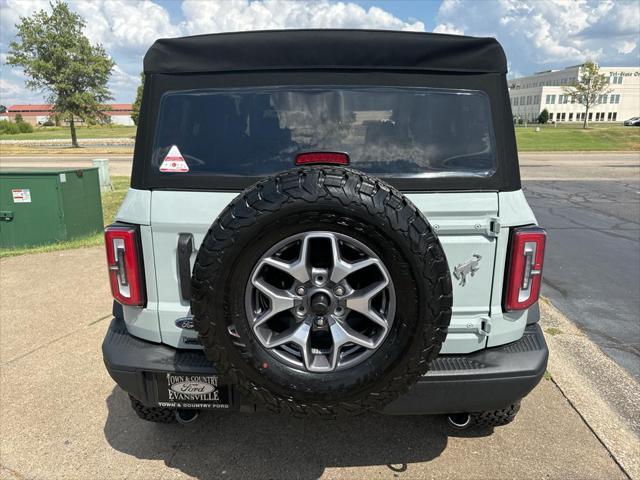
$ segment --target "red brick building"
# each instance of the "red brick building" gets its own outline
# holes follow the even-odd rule
[[[6,112],[0,115],[8,118],[13,121],[16,115],[20,114],[24,121],[33,125],[41,125],[47,121],[52,115],[52,105],[48,104],[32,104],[28,105],[13,105],[8,107]],[[109,119],[111,124],[118,125],[134,125],[132,118],[131,120],[132,108],[132,104],[109,104],[107,109],[103,112]],[[84,123],[80,120],[76,120],[76,124],[80,124]],[[67,125],[67,122],[62,123]]]

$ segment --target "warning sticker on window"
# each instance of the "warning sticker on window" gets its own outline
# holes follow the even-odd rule
[[[181,153],[176,145],[173,145],[170,149],[167,155],[161,165],[159,170],[162,172],[188,172],[189,168]]]
[[[31,203],[31,198],[30,189],[12,189],[12,195],[14,204],[15,203]]]

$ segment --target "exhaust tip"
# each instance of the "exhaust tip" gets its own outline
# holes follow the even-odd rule
[[[471,415],[468,413],[458,413],[452,414],[447,416],[448,423],[452,426],[457,429],[464,429],[468,428],[471,424]]]
[[[189,425],[195,422],[199,415],[199,410],[178,409],[175,413],[175,417],[178,423],[185,425]]]

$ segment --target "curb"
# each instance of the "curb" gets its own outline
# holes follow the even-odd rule
[[[626,371],[607,356],[579,329],[546,299],[540,299],[541,323],[550,351],[548,367],[553,381],[568,401],[628,476],[633,479],[640,479],[640,386]]]

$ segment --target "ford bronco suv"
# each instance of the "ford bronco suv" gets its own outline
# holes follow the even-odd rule
[[[390,414],[445,414],[454,426],[507,424],[515,417],[520,401],[539,382],[545,370],[548,351],[537,320],[545,237],[522,192],[507,84],[505,54],[495,39],[420,33],[355,30],[293,30],[219,34],[157,40],[144,59],[145,81],[129,191],[105,238],[115,315],[103,344],[104,361],[112,378],[129,396],[138,416],[154,422],[191,422],[204,409],[283,412],[298,416],[334,417],[372,411]]]

